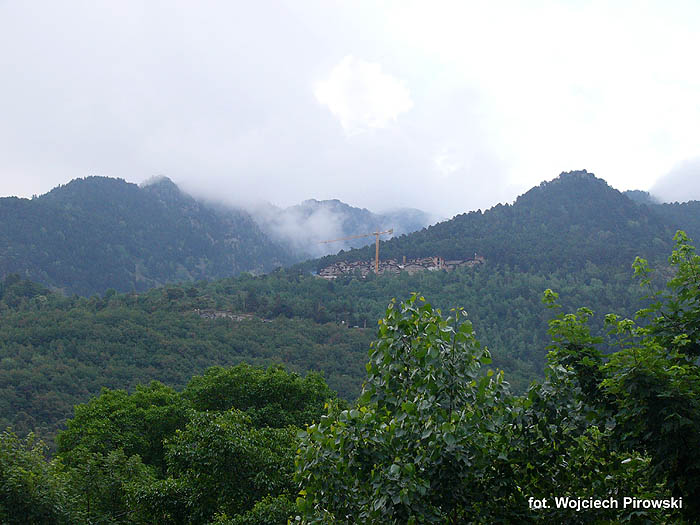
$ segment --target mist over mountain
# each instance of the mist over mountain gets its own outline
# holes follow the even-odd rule
[[[289,254],[265,235],[247,213],[236,210],[216,210],[197,201],[182,192],[166,177],[142,187],[117,179],[102,177],[89,177],[75,180],[35,199],[0,198],[0,220],[3,226],[0,236],[0,275],[15,273],[70,293],[91,294],[113,288],[119,291],[142,291],[166,282],[208,279],[233,275],[245,271],[261,273],[294,261]]]
[[[683,202],[663,202],[652,194],[640,191],[629,191],[624,193],[639,204],[648,207],[649,211],[659,217],[673,229],[683,229],[691,238],[696,240],[700,239],[700,201],[695,200],[691,200]]]
[[[486,211],[472,211],[434,225],[422,231],[388,240],[381,245],[381,259],[393,259],[439,256],[449,259],[464,259],[478,254],[485,257],[492,264],[505,265],[522,270],[553,271],[564,269],[574,271],[587,265],[629,265],[636,255],[660,259],[668,253],[675,229],[687,229],[691,237],[700,233],[696,227],[697,211],[693,203],[668,205],[638,205],[640,194],[625,195],[585,170],[563,173],[553,180],[542,183],[520,196],[511,204],[499,204]],[[354,261],[374,258],[373,249],[366,248],[326,257],[305,266],[315,271],[339,260]]]
[[[660,204],[661,202],[658,198],[654,196],[649,192],[641,190],[628,190],[623,192],[623,194],[632,200],[640,204]]]
[[[0,1],[0,398],[0,525],[188,525],[589,523],[700,523],[700,70],[693,66],[700,46],[700,2],[519,2],[401,1],[147,2],[135,0],[46,2]]]
[[[652,204],[632,200],[589,172],[567,172],[522,194],[514,203],[463,214],[450,220],[381,242],[380,258],[422,257],[467,258],[477,254],[485,258],[484,264],[441,271],[360,276],[353,273],[328,281],[311,273],[334,262],[373,259],[374,247],[350,250],[257,276],[235,273],[253,267],[259,272],[296,261],[289,251],[270,239],[247,212],[202,203],[182,193],[168,178],[139,187],[117,179],[81,178],[33,200],[10,198],[0,200],[1,239],[0,346],[10,358],[0,373],[0,422],[29,431],[43,426],[51,434],[70,413],[73,404],[99,392],[100,387],[126,388],[155,379],[181,386],[192,373],[201,373],[209,366],[241,362],[282,363],[296,370],[323,370],[331,386],[349,399],[359,393],[372,328],[392,297],[403,298],[418,290],[438,308],[465,307],[497,366],[505,369],[514,387],[522,389],[539,373],[546,354],[548,310],[540,303],[543,289],[559,291],[564,309],[585,305],[600,313],[615,311],[631,317],[642,305],[642,290],[632,278],[631,263],[640,255],[665,272],[675,230],[684,228],[692,238],[700,238],[700,203]],[[307,201],[289,211],[300,224],[338,220],[339,233],[384,227],[375,214],[335,201]],[[16,272],[65,291],[84,293],[103,292],[102,297],[65,297],[7,273]],[[105,292],[108,287],[139,291],[166,281],[181,281],[138,294]],[[59,371],[62,378],[58,387],[50,379]],[[44,359],[39,369],[34,356]],[[226,278],[213,280],[216,271]],[[600,328],[600,315],[592,326]]]
[[[690,158],[678,163],[665,175],[657,179],[649,192],[662,203],[680,203],[700,199],[700,157]]]
[[[421,210],[409,208],[398,209],[381,214],[372,212],[364,208],[353,207],[336,199],[324,200],[308,199],[300,204],[282,209],[272,205],[263,205],[251,210],[253,216],[263,231],[267,233],[277,242],[288,247],[293,254],[301,260],[336,253],[341,250],[360,247],[374,243],[374,236],[368,234],[377,231],[385,231],[393,229],[393,235],[386,234],[383,239],[417,231],[436,222],[436,218]],[[321,242],[362,235],[367,235],[359,238],[339,240],[332,243]]]
[[[393,236],[383,235],[380,257],[397,259],[439,256],[448,259],[467,259],[477,254],[494,263],[524,270],[553,271],[563,268],[574,270],[586,265],[628,264],[639,252],[652,259],[668,252],[674,231],[684,228],[692,238],[700,237],[700,202],[659,204],[650,193],[638,191],[619,192],[586,170],[565,173],[528,191],[511,204],[499,204],[488,210],[470,212],[428,227],[434,218],[419,210],[403,209],[379,214],[338,201],[309,199],[296,206],[278,208],[268,204],[250,210],[201,201],[184,193],[168,177],[158,177],[139,186],[117,179],[97,177],[77,179],[35,199],[0,198],[0,277],[14,273],[68,293],[93,294],[113,288],[119,291],[140,291],[169,282],[229,277],[244,272],[258,274],[314,257],[323,258],[302,264],[303,269],[317,270],[337,261],[371,260],[374,256],[374,231],[394,230]],[[346,239],[331,243],[320,243],[332,239]]]
[[[101,293],[111,287],[119,291],[142,291],[165,283],[229,277],[244,272],[259,274],[309,258],[372,242],[373,238],[356,239],[352,244],[341,243],[319,244],[319,241],[368,233],[392,227],[397,233],[413,231],[429,224],[429,216],[418,210],[400,210],[389,215],[380,215],[336,201],[307,201],[299,205],[282,210],[270,206],[257,209],[254,216],[246,209],[198,200],[183,192],[168,177],[156,177],[138,186],[120,179],[101,177],[89,177],[74,180],[34,199],[0,198],[0,278],[13,273],[69,293],[87,294]]]

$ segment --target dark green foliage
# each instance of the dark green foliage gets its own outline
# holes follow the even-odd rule
[[[436,308],[463,303],[470,311],[471,319],[480,326],[481,340],[490,347],[495,363],[506,370],[517,391],[523,391],[544,363],[548,312],[539,301],[540,290],[554,287],[567,296],[566,307],[587,303],[599,311],[616,309],[630,316],[638,307],[641,294],[625,270],[610,273],[592,263],[576,274],[556,273],[545,276],[492,267],[373,278],[365,280],[349,277],[332,283],[309,275],[280,272],[257,278],[246,275],[233,279],[153,290],[143,295],[113,294],[103,298],[65,298],[49,293],[30,298],[0,316],[0,424],[11,424],[19,433],[34,430],[47,437],[70,415],[72,406],[98,394],[103,386],[114,389],[133,389],[135,385],[156,380],[180,388],[194,375],[213,365],[229,366],[245,361],[255,364],[282,363],[296,371],[323,371],[329,385],[348,401],[358,396],[364,373],[364,356],[382,311],[391,298],[406,296],[418,288],[437,299]],[[237,321],[235,314],[249,314]]]
[[[103,177],[89,177],[75,180],[35,199],[2,198],[0,205],[0,278],[12,272],[71,293],[86,294],[102,293],[110,287],[120,291],[141,291],[166,282],[223,277],[246,271],[267,271],[292,261],[288,253],[262,233],[250,216],[242,211],[214,209],[183,194],[168,178],[142,188],[122,180]]]
[[[685,497],[692,496],[694,469],[684,469],[675,480],[658,476],[655,452],[642,447],[623,447],[625,412],[610,410],[611,400],[604,396],[591,403],[590,396],[599,392],[592,384],[601,377],[594,363],[603,361],[585,324],[592,313],[586,309],[554,319],[551,326],[555,341],[544,383],[534,383],[523,397],[511,395],[500,374],[479,374],[479,366],[490,361],[475,339],[470,321],[459,324],[460,310],[447,320],[415,296],[405,303],[390,306],[371,351],[366,386],[355,408],[343,411],[331,406],[327,415],[300,435],[302,442],[297,460],[296,476],[302,487],[297,503],[301,523],[518,523],[522,522],[593,523],[632,521],[644,523],[678,522],[682,514],[678,510],[623,508],[622,497],[662,499],[680,495],[675,483],[684,480]],[[619,507],[581,512],[555,506],[555,497],[621,501]],[[673,437],[643,420],[646,441]],[[528,507],[533,498],[549,500],[548,507],[537,509]],[[697,519],[696,510],[683,510],[686,519]],[[557,296],[549,291],[547,301],[552,303]]]
[[[668,244],[668,222],[646,206],[637,205],[588,173],[566,174],[523,195],[514,205],[462,216],[419,233],[383,244],[387,256],[436,255],[470,257],[475,251],[488,257],[482,268],[392,276],[346,277],[330,282],[306,274],[299,268],[277,271],[257,278],[247,274],[218,281],[171,285],[139,295],[106,291],[102,297],[65,298],[13,276],[0,299],[0,426],[11,424],[19,434],[35,430],[48,440],[70,415],[72,406],[98,394],[101,388],[127,389],[156,380],[182,388],[189,378],[213,365],[230,366],[244,361],[256,364],[282,363],[295,371],[323,371],[330,386],[348,400],[358,396],[363,376],[364,353],[388,301],[421,289],[441,309],[460,303],[468,310],[494,360],[506,372],[515,391],[522,392],[545,364],[546,326],[551,314],[538,301],[543,288],[559,290],[569,310],[585,303],[596,311],[615,311],[630,317],[640,306],[641,293],[629,277],[630,252],[655,261]],[[152,197],[162,204],[145,207],[156,210],[184,199],[168,181],[141,189],[120,181],[98,179],[79,180],[44,197],[54,205],[71,212],[83,205],[97,207],[98,188],[104,183],[116,196],[104,212],[113,218],[130,211],[123,200],[145,203]],[[80,257],[103,275],[112,262]],[[674,221],[691,220],[693,207],[677,216]],[[139,225],[157,224],[137,214]],[[594,329],[602,327],[603,319],[592,319]],[[347,252],[345,258],[359,257],[362,252]],[[251,314],[236,321],[232,314]],[[184,203],[187,212],[200,208]]]
[[[548,312],[538,299],[542,289],[555,288],[567,296],[566,307],[587,303],[599,311],[616,309],[630,316],[638,307],[641,294],[625,270],[606,276],[604,269],[591,264],[574,276],[561,273],[543,276],[488,267],[477,269],[381,277],[365,280],[350,278],[330,282],[308,275],[278,272],[257,279],[246,275],[233,279],[153,290],[143,295],[113,294],[104,298],[66,298],[50,293],[32,297],[15,308],[6,308],[0,320],[0,424],[13,426],[17,432],[39,431],[46,439],[71,415],[72,406],[98,394],[103,386],[112,389],[128,389],[157,380],[174,387],[183,387],[190,377],[214,365],[229,366],[245,361],[255,364],[283,363],[294,371],[322,371],[330,387],[348,401],[358,396],[364,375],[364,358],[381,312],[392,297],[403,297],[418,289],[437,299],[436,308],[460,303],[469,308],[472,321],[480,326],[481,340],[490,347],[494,361],[508,372],[515,389],[522,392],[544,363]],[[320,314],[328,323],[317,323]],[[248,299],[256,296],[254,308]]]
[[[390,305],[385,318],[380,323],[379,337],[372,347],[366,384],[356,407],[342,412],[335,408],[303,434],[300,455],[297,460],[297,478],[303,484],[305,496],[297,501],[307,523],[324,523],[335,520],[339,523],[462,523],[473,510],[473,502],[482,502],[495,495],[485,491],[492,485],[483,476],[498,441],[507,393],[503,388],[500,375],[483,377],[478,372],[481,363],[491,363],[487,352],[481,349],[473,334],[472,325],[467,321],[460,324],[461,312],[445,320],[427,304],[421,304],[415,295],[405,303]]]
[[[700,301],[700,259],[685,232],[679,230],[674,237],[676,248],[668,260],[676,272],[667,284],[668,292],[658,292],[653,296],[658,300],[646,309],[639,312],[639,317],[655,316],[649,330],[655,341],[668,350],[681,352],[691,358],[700,357]],[[645,276],[642,285],[651,285],[651,281],[647,276],[649,272],[644,261],[638,259],[635,264],[636,272]]]
[[[696,453],[700,440],[700,366],[698,362],[698,319],[700,315],[700,259],[681,231],[669,262],[673,270],[666,291],[651,292],[652,304],[638,312],[636,321],[612,314],[606,315],[607,337],[592,336],[591,309],[556,315],[549,323],[552,341],[543,383],[534,382],[521,397],[510,392],[502,372],[482,371],[491,361],[462,309],[445,318],[416,293],[404,303],[391,302],[371,348],[363,392],[351,410],[327,396],[329,389],[315,373],[302,379],[277,367],[261,370],[242,365],[231,369],[215,368],[191,381],[181,394],[157,382],[131,393],[107,390],[84,406],[76,407],[76,418],[59,438],[59,458],[47,462],[41,446],[6,432],[0,440],[0,517],[11,524],[21,510],[29,517],[22,522],[213,524],[285,523],[288,517],[303,523],[662,523],[695,523],[700,515],[700,467]],[[616,508],[579,511],[555,507],[556,497],[580,500],[683,498],[683,509],[642,509]],[[646,288],[656,282],[645,260],[638,259],[633,267]],[[558,295],[547,289],[544,302],[556,310]],[[533,499],[547,498],[548,508],[529,508]],[[201,297],[185,291],[176,301]],[[296,517],[290,501],[295,497],[300,516]],[[303,430],[286,423],[312,424]],[[302,490],[293,482],[293,470]]]
[[[168,477],[151,485],[142,487],[138,496],[140,513],[154,523],[206,524],[217,514],[235,515],[250,511],[256,502],[271,494],[293,494],[294,488],[292,479],[295,445],[295,430],[291,428],[275,429],[254,427],[250,419],[240,411],[234,409],[226,412],[196,414],[183,431],[179,431],[169,440],[167,448]]]
[[[68,489],[73,496],[76,505],[80,510],[83,523],[134,524],[151,524],[135,511],[135,496],[140,486],[149,486],[155,482],[156,477],[152,469],[144,465],[138,455],[127,456],[121,448],[114,449],[107,453],[95,453],[81,447],[71,451],[70,458],[71,466],[66,469]]]
[[[683,496],[688,522],[698,518],[699,375],[697,369],[700,341],[698,261],[683,235],[669,264],[653,275],[642,260],[635,269],[648,286],[670,279],[670,287],[632,322],[644,292],[633,286],[622,259],[632,248],[653,261],[665,245],[668,223],[651,206],[631,204],[591,175],[573,174],[537,188],[515,203],[436,229],[435,240],[411,244],[434,255],[447,246],[465,250],[472,238],[495,250],[482,268],[392,276],[346,277],[330,282],[290,269],[255,278],[247,274],[230,279],[174,285],[137,295],[107,290],[102,297],[64,297],[12,274],[0,286],[0,425],[11,423],[22,434],[34,429],[49,437],[71,416],[71,406],[107,390],[76,411],[58,442],[58,459],[52,463],[16,437],[3,437],[17,459],[33,465],[31,479],[47,478],[46,491],[27,484],[13,496],[33,503],[58,501],[57,516],[121,523],[221,523],[284,522],[296,492],[290,482],[290,460],[296,447],[290,426],[316,422],[307,434],[300,475],[311,488],[301,504],[306,520],[322,519],[324,508],[348,522],[502,522],[550,521],[571,523],[632,518],[612,511],[592,514],[528,509],[527,497]],[[291,376],[275,367],[265,371],[236,364],[283,364],[293,370],[324,371],[330,385],[348,400],[356,397],[365,374],[366,350],[381,312],[391,297],[404,297],[419,289],[436,300],[434,309],[416,301],[391,309],[372,350],[365,394],[351,411],[336,399],[321,419],[330,390],[317,375]],[[523,396],[511,393],[500,374],[490,375],[476,365],[489,357],[465,324],[446,322],[437,309],[463,303],[495,362]],[[546,325],[553,315],[537,299],[546,287],[560,291],[568,311],[584,303],[592,308],[556,317],[551,324],[553,345],[543,382],[525,388],[545,363]],[[642,511],[634,519],[677,523],[683,516],[661,511]],[[593,337],[604,325],[591,311],[618,311],[606,319],[610,337]],[[6,452],[8,471],[28,480]],[[593,214],[576,198],[602,206]],[[221,365],[191,382],[211,365]],[[558,238],[554,223],[565,231]]]
[[[167,178],[140,188],[117,178],[87,177],[59,187],[36,199],[0,198],[0,278],[14,272],[70,293],[93,294],[112,288],[121,291],[139,291],[168,282],[218,278],[246,271],[267,271],[296,261],[288,249],[273,243],[246,212],[201,203],[184,194]],[[412,234],[404,235],[381,244],[383,258],[442,256],[446,258],[467,258],[478,252],[493,263],[526,272],[576,271],[590,262],[605,266],[626,264],[641,248],[654,261],[669,248],[670,233],[684,227],[693,235],[699,232],[698,203],[656,205],[647,200],[641,206],[585,171],[566,173],[520,196],[513,205],[498,205],[485,212],[471,212]],[[300,267],[314,270],[337,260],[368,260],[373,258],[373,246],[306,263]],[[353,219],[343,226],[348,235],[384,223],[365,210],[355,210],[353,214],[340,213]],[[309,246],[296,246],[296,250],[309,252]],[[402,231],[411,231],[417,223]]]
[[[691,201],[682,203],[665,203],[661,204],[655,203],[647,203],[649,210],[671,226],[674,230],[679,229],[684,231],[692,238],[696,239],[700,238],[700,201]]]
[[[46,303],[47,297],[51,295],[50,291],[44,287],[38,284],[22,278],[17,274],[10,274],[5,277],[4,281],[0,282],[0,312],[9,308],[17,308],[26,307],[31,304],[33,299],[34,304],[42,305]]]
[[[289,374],[281,367],[270,367],[265,370],[242,364],[231,368],[216,367],[208,369],[204,375],[193,378],[183,392],[183,396],[191,402],[193,407],[199,411],[224,411],[233,407],[246,413],[254,426],[279,428],[290,426],[304,427],[322,415],[324,402],[337,396],[319,374],[310,373],[303,377]]]
[[[700,353],[700,259],[683,231],[675,235],[676,248],[668,260],[675,270],[673,278],[669,280],[667,290],[655,294],[656,301],[637,315],[641,319],[650,319],[649,324],[639,326],[628,320],[608,318],[614,334],[620,338],[619,349],[603,367],[604,377],[600,387],[614,399],[620,428],[617,434],[623,446],[633,450],[644,450],[650,455],[653,479],[666,482],[673,495],[688,501],[684,514],[689,518],[697,519],[700,515],[700,459],[696,453],[700,444],[700,367],[698,360]],[[638,261],[636,272],[643,276],[642,284],[650,284],[645,261]]]
[[[276,366],[263,370],[243,364],[232,368],[217,367],[200,376],[195,376],[182,394],[157,382],[136,388],[134,393],[106,389],[97,397],[75,408],[75,417],[58,437],[58,459],[66,470],[61,482],[80,513],[90,522],[119,523],[208,523],[215,519],[222,522],[247,523],[259,517],[269,516],[274,519],[268,523],[285,523],[291,511],[294,488],[292,478],[296,431],[320,416],[326,403],[336,397],[318,374],[311,374],[303,378]]]
[[[0,199],[0,279],[13,272],[68,293],[99,294],[110,288],[121,292],[140,291],[166,283],[220,278],[248,271],[259,273],[290,264],[319,253],[317,239],[290,239],[278,233],[288,231],[287,221],[297,222],[323,208],[324,212],[338,218],[341,230],[338,237],[391,228],[403,233],[420,229],[428,223],[427,216],[417,210],[400,210],[385,217],[335,201],[308,201],[299,206],[272,212],[261,228],[249,213],[243,210],[196,200],[182,192],[167,177],[141,187],[120,180],[104,177],[86,177],[56,188],[47,194],[31,200],[13,197]],[[358,240],[357,247],[370,243],[372,238]]]
[[[177,429],[183,428],[189,419],[190,404],[171,388],[154,381],[148,387],[138,385],[132,395],[123,390],[113,390],[104,389],[100,396],[92,398],[88,403],[75,406],[75,416],[67,424],[67,429],[61,432],[57,439],[58,453],[66,464],[77,467],[84,462],[83,451],[105,455],[115,450],[121,450],[127,457],[138,455],[144,463],[153,467],[159,472],[165,472],[165,462],[163,444],[164,439],[174,434]]]
[[[611,421],[597,421],[591,407],[581,402],[581,387],[577,382],[575,373],[559,364],[553,356],[543,383],[533,383],[524,396],[513,400],[510,424],[504,433],[507,444],[501,450],[502,455],[494,459],[502,479],[515,481],[515,491],[510,493],[510,505],[492,510],[499,513],[502,521],[557,523],[614,523],[630,521],[641,523],[663,523],[669,514],[653,509],[623,509],[622,497],[661,499],[670,497],[669,489],[651,479],[649,468],[649,458],[642,454],[630,454],[619,450],[611,440]],[[620,508],[577,511],[557,508],[555,504],[556,497],[602,500],[613,499],[619,501]],[[549,508],[529,510],[529,497],[548,498]]]
[[[233,517],[229,517],[225,514],[218,515],[211,525],[287,525],[289,517],[295,515],[296,511],[296,507],[293,501],[286,496],[280,496],[278,497],[267,497],[255,504],[251,510]]]
[[[639,204],[644,204],[648,205],[657,204],[660,202],[656,198],[651,196],[649,192],[645,191],[637,190],[628,190],[623,192],[624,195],[633,201]]]
[[[700,367],[698,363],[698,325],[700,321],[700,260],[683,231],[675,235],[676,247],[668,261],[675,270],[666,290],[652,293],[652,304],[636,313],[637,321],[611,314],[605,317],[610,331],[605,339],[591,337],[584,319],[572,315],[562,316],[551,326],[555,337],[554,358],[571,372],[580,388],[578,399],[590,407],[590,419],[601,424],[614,422],[607,436],[607,446],[612,449],[648,458],[647,476],[677,498],[683,497],[684,506],[681,515],[693,522],[700,516],[700,463],[696,451],[700,445]],[[635,262],[635,272],[645,287],[652,285],[651,274],[646,261],[638,258]],[[603,341],[615,351],[606,359],[595,347]]]
[[[23,440],[7,430],[0,434],[0,523],[11,525],[42,525],[47,523],[72,525],[77,522],[78,516],[67,486],[66,476],[57,462],[47,462],[44,453],[45,446],[32,435]]]
[[[554,180],[543,183],[522,195],[512,204],[498,205],[484,212],[476,211],[460,215],[419,232],[386,241],[382,245],[382,258],[423,257],[439,255],[447,259],[469,258],[475,253],[485,256],[491,265],[505,265],[518,271],[542,273],[564,270],[569,273],[581,270],[589,263],[606,267],[624,267],[641,251],[654,260],[661,258],[670,248],[669,240],[678,225],[668,222],[645,206],[638,205],[602,180],[583,170],[562,174]],[[358,249],[305,264],[305,268],[319,269],[338,260],[370,260],[373,256],[373,248]]]
[[[184,387],[193,374],[203,373],[210,365],[231,366],[245,361],[259,365],[282,363],[297,371],[324,370],[334,389],[351,399],[359,390],[364,353],[372,334],[364,330],[350,330],[335,324],[319,325],[310,320],[281,318],[268,323],[257,317],[238,321],[229,318],[211,319],[199,316],[193,309],[199,299],[186,296],[175,301],[167,300],[163,290],[156,290],[147,296],[115,295],[107,301],[98,298],[82,299],[65,299],[49,294],[47,303],[7,310],[0,319],[0,425],[12,425],[17,432],[26,433],[35,430],[48,439],[72,415],[73,405],[86,401],[104,388],[133,390],[137,385],[156,380],[179,388]],[[228,295],[223,292],[202,301],[217,301],[227,299]],[[144,459],[151,454],[138,448]]]

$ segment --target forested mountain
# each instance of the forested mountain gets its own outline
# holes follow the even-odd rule
[[[122,291],[141,291],[168,282],[223,277],[246,271],[263,272],[293,261],[284,249],[266,237],[247,213],[235,210],[217,210],[203,204],[184,194],[166,177],[142,187],[117,179],[102,177],[90,177],[75,180],[35,199],[0,198],[0,276],[15,273],[70,293],[86,294],[101,293],[110,288]]]
[[[345,244],[318,244],[320,240],[342,237],[393,227],[398,234],[413,231],[429,224],[429,216],[418,210],[399,210],[389,215],[380,215],[336,201],[307,201],[300,205],[282,210],[274,207],[256,210],[255,217],[241,208],[196,200],[183,192],[165,176],[140,186],[104,176],[78,179],[31,200],[12,197],[0,199],[0,278],[15,273],[68,293],[87,295],[103,292],[110,288],[120,291],[141,291],[167,283],[227,277],[243,272],[262,273],[311,257],[339,251]],[[353,245],[360,246],[373,241],[365,237]]]
[[[261,228],[277,242],[286,246],[300,259],[306,259],[338,252],[342,249],[362,247],[374,242],[374,237],[366,237],[344,240],[333,243],[320,243],[323,241],[368,234],[372,232],[393,229],[393,236],[415,232],[437,221],[427,213],[416,209],[404,208],[382,213],[375,213],[363,208],[353,207],[336,199],[319,201],[315,199],[309,199],[298,205],[282,208],[271,205],[257,208],[251,212]]]
[[[640,206],[602,180],[584,170],[565,173],[551,181],[543,183],[522,195],[512,204],[500,204],[486,211],[473,211],[434,225],[422,231],[383,242],[381,248],[382,258],[442,256],[447,259],[463,259],[477,254],[483,256],[493,265],[506,266],[525,272],[577,271],[589,264],[619,268],[628,265],[640,252],[653,259],[662,257],[670,250],[672,234],[683,223],[690,222],[695,209],[689,209],[686,217],[682,210],[671,220],[645,206]],[[366,260],[374,257],[373,248],[347,252],[308,263],[303,267],[316,270],[339,260]]]
[[[668,224],[675,228],[685,230],[692,239],[700,239],[700,201],[689,201],[682,203],[665,203],[649,205],[650,211],[660,217]]]
[[[117,179],[94,177],[78,179],[35,199],[0,198],[0,277],[14,273],[73,294],[101,293],[111,287],[119,291],[142,291],[164,283],[228,277],[244,271],[260,273],[291,264],[316,250],[331,250],[371,242],[372,237],[323,245],[317,241],[361,234],[392,227],[396,237],[382,242],[381,258],[441,256],[447,259],[463,259],[478,254],[495,264],[526,272],[574,271],[588,264],[621,267],[641,251],[653,260],[668,252],[673,231],[682,227],[693,237],[700,235],[700,202],[657,204],[643,192],[620,193],[586,171],[566,173],[527,192],[512,204],[498,205],[486,211],[473,211],[408,235],[401,234],[428,223],[427,215],[415,209],[380,215],[336,201],[306,201],[300,205],[253,217],[243,210],[203,203],[183,193],[166,177],[142,187]],[[340,260],[370,260],[373,256],[373,246],[305,263],[301,268],[313,271]]]
[[[393,275],[346,276],[329,282],[306,271],[340,258],[371,257],[367,250],[355,250],[257,277],[247,274],[222,280],[175,284],[143,293],[108,293],[90,298],[64,297],[18,277],[7,278],[0,294],[0,389],[2,396],[0,420],[21,430],[39,429],[50,437],[69,414],[73,404],[99,392],[100,387],[128,388],[155,378],[177,388],[209,366],[245,362],[264,364],[283,363],[295,371],[323,370],[330,386],[349,400],[359,393],[367,347],[379,318],[392,297],[402,298],[420,290],[435,306],[446,309],[459,305],[467,309],[482,342],[490,348],[496,365],[505,369],[516,390],[523,390],[545,362],[549,313],[540,302],[543,289],[559,290],[564,307],[589,306],[596,312],[616,311],[631,316],[640,306],[641,291],[631,278],[630,266],[637,255],[655,261],[665,275],[665,255],[676,227],[693,232],[699,216],[697,204],[649,206],[637,204],[589,173],[575,171],[532,189],[512,204],[463,215],[418,232],[382,243],[382,257],[438,255],[448,258],[481,254],[487,262],[476,268]],[[157,233],[155,224],[173,223],[146,219],[176,207],[184,210],[179,216],[193,234],[178,245],[193,251],[202,230],[225,235],[224,218],[183,195],[167,180],[142,188],[112,179],[87,179],[33,200],[5,199],[14,206],[48,211],[25,223],[37,242],[50,231],[86,231],[91,235],[123,219],[121,240],[132,227],[143,254],[156,252],[144,239],[147,232],[163,236],[162,247],[177,228]],[[73,232],[69,245],[88,260],[74,256],[76,268],[85,268],[97,276],[110,271],[131,274],[108,256],[123,251],[111,243],[94,257],[87,257],[86,244]],[[113,187],[129,197],[113,198],[103,214],[95,214],[94,225],[60,226],[88,220],[87,209],[101,204],[95,188]],[[603,321],[597,316],[592,325],[600,330]],[[207,246],[216,254],[216,243]]]
[[[658,216],[667,224],[676,229],[682,229],[692,237],[696,239],[700,237],[700,201],[694,201],[663,203],[648,192],[636,190],[629,190],[624,192],[625,195],[640,205],[646,206],[650,211]]]
[[[640,190],[627,190],[622,193],[635,202],[641,204],[645,204],[649,205],[654,204],[659,204],[659,201],[648,192]]]
[[[107,389],[79,406],[58,437],[53,460],[32,434],[22,439],[10,430],[0,433],[0,520],[4,523],[78,523],[242,525],[300,523],[609,523],[696,523],[700,514],[700,464],[695,445],[700,438],[700,411],[698,403],[700,335],[700,258],[683,232],[677,232],[666,289],[631,320],[612,313],[606,315],[606,337],[591,334],[591,309],[560,310],[558,293],[545,289],[543,303],[556,314],[549,322],[550,345],[543,379],[533,382],[522,395],[512,393],[503,372],[493,373],[491,354],[481,343],[465,311],[452,308],[447,318],[418,295],[389,303],[370,348],[361,396],[351,404],[338,400],[317,373],[301,378],[280,368],[214,367],[188,381],[181,392],[156,381],[136,386],[133,391]],[[0,298],[10,298],[16,312],[61,305],[75,308],[75,300],[47,297],[38,286],[12,278],[0,285]],[[118,311],[120,300],[140,305],[140,315],[161,310],[156,302],[110,294],[108,303],[86,305]],[[159,300],[207,300],[195,290],[167,289]],[[200,318],[242,322],[245,316],[223,311],[195,309]],[[648,285],[651,270],[645,260],[633,264],[641,285]],[[189,330],[175,320],[168,332],[187,339]],[[20,384],[19,394],[30,395],[32,389]],[[90,351],[104,355],[111,350],[102,347]],[[121,335],[138,340],[134,331]],[[34,364],[47,364],[42,355]]]
[[[542,275],[486,266],[478,268],[461,268],[455,271],[359,277],[347,276],[331,282],[289,269],[258,277],[248,275],[211,282],[166,286],[142,294],[109,292],[102,297],[65,297],[11,275],[0,288],[0,426],[10,425],[20,432],[36,431],[49,439],[71,414],[72,406],[98,393],[102,387],[131,389],[137,384],[156,380],[181,388],[191,376],[215,365],[280,363],[295,371],[323,371],[330,387],[350,401],[359,395],[369,344],[376,332],[376,322],[392,297],[406,297],[417,289],[446,311],[457,304],[467,309],[482,342],[490,348],[497,367],[506,369],[515,390],[522,391],[539,373],[546,354],[548,311],[541,302],[542,291],[550,287],[560,292],[564,306],[588,305],[599,313],[614,310],[630,316],[639,306],[640,289],[631,281],[629,268],[604,277],[600,268],[591,265],[575,275],[560,273]]]

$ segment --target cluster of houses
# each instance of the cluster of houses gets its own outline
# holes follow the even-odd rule
[[[227,311],[223,311],[208,309],[194,309],[194,312],[203,318],[208,319],[219,319],[226,318],[231,319],[235,321],[239,321],[249,320],[253,319],[253,315],[245,313],[235,313]]]
[[[413,259],[407,259],[404,255],[402,263],[392,259],[379,261],[379,274],[407,272],[411,274],[423,271],[435,271],[440,270],[451,271],[459,267],[471,267],[485,263],[485,258],[476,254],[470,259],[448,260],[438,256]],[[363,261],[349,262],[341,261],[320,270],[317,276],[327,279],[333,279],[345,275],[351,275],[357,272],[363,277],[375,271],[375,260]]]

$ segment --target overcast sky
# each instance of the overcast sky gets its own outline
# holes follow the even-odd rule
[[[586,168],[619,189],[650,189],[671,200],[700,199],[700,2],[484,2],[276,1],[44,1],[0,0],[0,195],[37,195],[79,176],[104,175],[139,182],[162,173],[188,191],[234,202],[263,199],[286,206],[310,198],[335,198],[377,211],[405,205],[445,216],[513,200],[518,194],[565,171]]]

